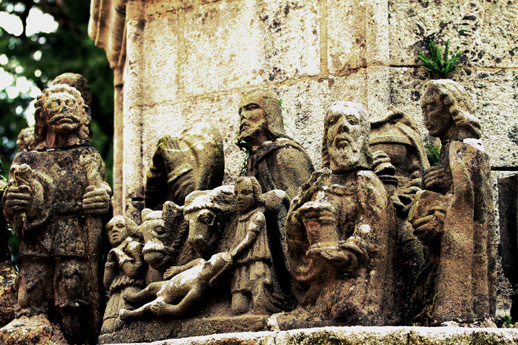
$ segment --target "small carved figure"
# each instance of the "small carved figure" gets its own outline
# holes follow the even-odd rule
[[[113,332],[122,327],[122,323],[119,318],[119,311],[130,307],[121,296],[127,292],[139,292],[144,286],[144,265],[142,257],[143,238],[136,224],[130,218],[119,215],[111,219],[106,226],[107,236],[112,248],[108,254],[104,274],[104,285],[109,294],[109,298],[104,315],[101,333],[108,333]]]
[[[165,281],[155,282],[149,285],[143,290],[137,293],[128,292],[123,295],[124,299],[131,303],[141,303],[153,298],[155,299],[134,310],[124,309],[120,311],[120,318],[126,319],[144,316],[146,312],[161,316],[169,316],[174,317],[183,316],[193,312],[204,296],[210,280],[225,267],[230,260],[229,252],[215,254],[207,261],[201,258],[194,260],[183,266],[174,266],[168,269],[164,275]]]
[[[18,263],[20,270],[17,316],[45,314],[51,319],[58,317],[65,336],[71,341],[80,342],[96,338],[102,316],[100,269],[102,249],[102,226],[100,217],[109,211],[111,189],[105,181],[105,166],[99,154],[90,144],[88,126],[90,121],[89,110],[78,91],[66,85],[54,85],[43,91],[36,101],[34,150],[21,152],[14,159],[9,178],[9,185],[3,197],[4,213],[12,225],[21,242]]]
[[[221,185],[223,178],[224,166],[223,141],[218,129],[206,123],[200,123],[182,132],[178,137],[172,137],[167,135],[159,139],[156,150],[153,156],[151,165],[147,173],[147,179],[145,193],[145,204],[147,208],[160,209],[165,201],[172,201],[182,206],[187,195],[196,190],[208,190]]]
[[[394,208],[387,191],[377,176],[372,171],[372,157],[369,147],[370,126],[367,120],[367,112],[361,105],[350,102],[334,102],[326,112],[322,150],[323,170],[314,173],[310,181],[301,187],[299,194],[293,201],[287,220],[286,231],[288,262],[291,272],[297,283],[294,291],[300,305],[316,319],[320,318],[331,320],[336,324],[387,325],[397,321],[397,316],[393,314],[394,291],[393,260],[394,241],[396,234],[396,222]]]
[[[236,181],[235,188],[236,205],[239,215],[230,254],[232,259],[233,271],[231,282],[232,302],[231,306],[233,314],[238,315],[250,312],[254,314],[269,314],[280,311],[280,307],[272,294],[273,289],[272,258],[268,243],[264,203],[260,183],[253,177],[241,177]]]
[[[237,142],[238,146],[245,148],[249,153],[246,175],[256,177],[265,193],[275,189],[285,191],[290,200],[296,195],[299,187],[310,178],[311,174],[314,170],[311,160],[304,148],[285,133],[282,115],[282,110],[278,100],[270,93],[259,89],[249,92],[243,99],[239,108],[240,126]]]
[[[19,132],[16,143],[18,152],[22,152],[22,151],[30,149],[30,145],[31,145],[34,139],[34,127],[26,127]]]
[[[425,191],[417,196],[409,216],[416,234],[430,250],[432,267],[427,284],[423,292],[423,307],[433,305],[430,323],[436,324],[448,321],[469,322],[481,321],[495,316],[496,280],[495,255],[492,243],[494,236],[492,227],[494,219],[489,156],[478,139],[480,135],[480,124],[472,114],[472,107],[469,97],[461,85],[450,80],[432,80],[425,85],[425,93],[421,103],[425,124],[431,136],[440,138],[442,146],[440,153],[440,165],[432,167],[425,172],[423,179]]]

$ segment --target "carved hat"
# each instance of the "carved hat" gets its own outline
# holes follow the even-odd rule
[[[69,73],[64,73],[54,78],[50,85],[63,84],[68,85],[75,88],[80,92],[83,99],[86,105],[88,105],[91,109],[92,105],[92,96],[90,86],[86,78],[80,74],[74,73],[67,72]]]

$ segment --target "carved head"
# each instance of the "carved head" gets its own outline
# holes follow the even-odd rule
[[[37,99],[35,106],[35,133],[33,146],[37,149],[55,148],[58,144],[56,140],[57,136],[63,136],[67,138],[66,145],[77,145],[89,141],[89,131],[88,126],[90,122],[90,112],[89,108],[84,102],[79,92],[74,88],[67,85],[60,84],[51,86],[43,91]]]
[[[142,235],[138,229],[138,227],[134,221],[127,217],[121,215],[117,215],[110,220],[106,226],[107,235],[110,243],[114,248],[118,246],[129,236],[133,237],[142,238]]]
[[[27,127],[23,129],[19,132],[16,142],[17,148],[17,150],[20,152],[24,150],[29,150],[30,146],[34,140],[34,127]]]
[[[443,141],[458,140],[462,140],[468,138],[480,138],[480,123],[472,114],[472,104],[464,88],[459,84],[451,80],[442,79],[440,80],[431,80],[425,84],[425,92],[421,102],[421,106],[424,117],[424,122],[431,136],[438,137]]]
[[[86,78],[80,74],[74,73],[63,73],[53,79],[50,85],[63,84],[71,86],[79,91],[85,103],[88,107],[92,107],[92,96],[90,86]]]
[[[262,190],[260,185],[258,181],[255,177],[241,177],[237,179],[235,185],[234,190],[236,205],[238,212],[242,214],[246,213],[251,210],[264,205],[264,199],[262,195]]]
[[[184,214],[189,224],[189,233],[187,241],[202,257],[207,258],[214,252],[221,238],[221,234],[224,226],[236,212],[233,186],[222,186],[212,190],[202,191],[196,191],[192,193],[186,198],[185,205]]]
[[[324,131],[322,147],[322,166],[335,171],[346,171],[357,168],[362,168],[371,169],[372,165],[372,155],[369,146],[370,125],[367,119],[368,115],[366,110],[358,103],[340,101],[332,104],[328,109],[325,116]]]
[[[153,211],[145,208],[142,212],[142,223],[139,228],[144,237],[145,244],[142,251],[145,261],[153,268],[159,270],[163,269],[168,263],[174,253],[172,245],[177,237],[183,219],[182,208],[171,202],[166,202],[163,207],[163,211]]]
[[[259,89],[255,89],[244,96],[239,108],[240,122],[240,128],[237,143],[240,147],[252,144],[261,144],[267,140],[274,141],[280,137],[289,138],[284,131],[284,127],[281,107],[277,98],[271,93],[265,90]]]

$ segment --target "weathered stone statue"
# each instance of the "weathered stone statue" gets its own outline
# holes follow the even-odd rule
[[[108,253],[105,265],[103,282],[105,287],[109,294],[109,298],[104,315],[101,333],[106,333],[113,332],[121,328],[123,324],[119,317],[119,310],[130,307],[122,297],[125,293],[132,292],[139,292],[144,286],[145,270],[145,264],[142,255],[143,237],[136,224],[130,218],[119,215],[111,219],[106,226],[107,236],[112,248]]]
[[[100,216],[108,212],[111,192],[105,180],[105,167],[98,152],[90,145],[88,125],[90,120],[89,111],[78,91],[66,85],[54,85],[43,91],[36,101],[34,150],[21,152],[16,157],[11,168],[8,187],[3,197],[4,213],[21,241],[18,262],[20,273],[17,316],[45,314],[52,320],[58,320],[67,338],[71,341],[80,342],[96,338],[102,316],[100,269],[102,250],[102,226]]]
[[[281,310],[279,303],[272,294],[273,290],[272,259],[268,242],[264,206],[265,202],[263,198],[260,183],[253,177],[241,177],[236,181],[235,188],[236,205],[239,216],[230,253],[234,267],[231,281],[232,303],[232,311],[234,315],[238,315],[250,312],[254,314],[270,314]]]
[[[207,261],[201,258],[196,259],[183,266],[174,266],[168,269],[164,275],[165,281],[154,282],[149,285],[143,290],[137,293],[129,292],[124,295],[124,299],[133,303],[142,303],[154,298],[151,302],[146,303],[135,310],[121,309],[121,319],[126,319],[143,316],[147,313],[152,313],[159,316],[180,317],[188,316],[201,307],[201,301],[207,294],[206,290],[209,286],[210,279],[220,272],[231,259],[228,252],[215,254]]]
[[[88,107],[92,108],[92,96],[90,86],[86,78],[80,74],[68,72],[59,75],[53,79],[50,85],[62,84],[70,86],[74,88],[79,91],[84,102]]]
[[[264,193],[275,189],[284,190],[291,200],[297,193],[298,188],[309,179],[314,170],[311,160],[303,147],[285,134],[281,107],[278,100],[270,93],[257,88],[244,96],[239,109],[240,119],[240,127],[237,142],[239,146],[244,148],[250,153],[246,163],[247,167],[246,175],[257,177]]]
[[[388,325],[396,321],[393,309],[394,280],[393,275],[393,250],[396,233],[395,211],[387,190],[372,170],[372,158],[369,146],[370,127],[366,111],[361,105],[350,102],[337,102],[332,104],[326,112],[322,152],[323,170],[314,173],[310,181],[304,185],[292,203],[286,226],[288,261],[291,272],[296,281],[295,294],[300,305],[312,318],[308,325],[318,324],[318,320],[330,320],[332,324]]]
[[[396,246],[397,253],[395,261],[396,269],[396,295],[397,301],[396,306],[401,308],[407,318],[411,318],[413,310],[409,304],[414,292],[414,287],[425,262],[425,254],[422,244],[413,233],[413,229],[407,218],[409,208],[416,193],[422,189],[422,175],[424,170],[430,167],[421,139],[421,135],[417,127],[410,118],[400,111],[392,108],[379,117],[371,120],[370,148],[373,152],[374,160],[374,171],[387,188],[396,208],[398,216],[398,226]]]
[[[221,185],[223,178],[224,166],[223,141],[218,129],[206,123],[200,123],[183,132],[178,136],[174,137],[167,135],[159,139],[156,150],[153,156],[151,165],[147,173],[147,179],[145,193],[145,207],[152,209],[160,209],[165,201],[172,201],[179,205],[183,205],[187,195],[196,190],[208,190]]]
[[[480,124],[472,114],[472,107],[470,99],[461,85],[450,80],[435,80],[427,83],[425,93],[421,102],[426,126],[432,136],[440,138],[442,145],[440,153],[440,165],[432,167],[425,172],[423,180],[425,191],[419,194],[410,213],[410,219],[417,235],[429,249],[434,267],[429,276],[427,290],[423,292],[423,304],[432,310],[430,323],[437,324],[448,321],[453,321],[469,323],[494,317],[495,310],[496,282],[495,257],[492,242],[494,236],[492,228],[494,218],[490,176],[490,166],[489,157],[478,138],[480,137]]]
[[[26,127],[19,132],[16,142],[18,152],[19,152],[30,149],[30,145],[31,145],[34,139],[34,127]]]

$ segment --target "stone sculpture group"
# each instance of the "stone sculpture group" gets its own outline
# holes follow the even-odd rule
[[[325,113],[322,147],[322,169],[315,171],[305,148],[285,133],[280,103],[272,93],[258,88],[246,94],[239,108],[240,122],[237,144],[248,152],[245,175],[231,185],[221,186],[224,168],[223,145],[219,131],[210,125],[199,124],[177,136],[160,138],[147,175],[145,206],[139,221],[118,214],[107,223],[103,236],[103,216],[109,213],[111,191],[105,181],[104,163],[90,144],[89,109],[79,91],[67,85],[71,76],[59,79],[38,98],[34,138],[19,137],[22,149],[13,164],[2,202],[3,212],[21,240],[17,316],[43,314],[59,323],[68,341],[95,341],[100,330],[100,343],[152,340],[140,337],[139,329],[154,328],[154,341],[169,336],[204,334],[209,330],[236,331],[265,329],[266,319],[277,312],[278,327],[286,329],[327,325],[400,325],[415,322],[425,325],[438,325],[450,321],[469,325],[495,317],[495,254],[493,250],[493,214],[489,158],[480,141],[480,127],[464,88],[451,80],[428,81],[421,104],[428,132],[441,140],[440,163],[430,168],[417,126],[402,112],[392,108],[379,118],[370,120],[367,110],[358,103],[337,101]],[[104,309],[102,282],[109,298]],[[107,239],[112,248],[103,250],[103,237]]]

